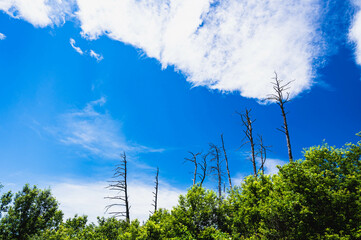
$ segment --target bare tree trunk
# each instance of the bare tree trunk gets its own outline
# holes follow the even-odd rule
[[[292,154],[290,137],[288,127],[287,119],[286,117],[287,113],[285,110],[285,104],[290,101],[289,92],[285,92],[289,89],[289,85],[292,81],[288,82],[285,84],[283,84],[283,80],[279,79],[277,73],[275,72],[274,82],[272,82],[275,93],[274,94],[270,94],[267,99],[273,101],[274,101],[280,106],[282,114],[283,120],[283,124],[282,129],[277,129],[280,131],[284,133],[286,137],[288,151],[289,161],[293,163],[293,158]]]
[[[189,152],[192,156],[192,158],[188,159],[190,158],[185,158],[186,161],[190,161],[190,162],[194,163],[194,171],[193,186],[196,184],[197,170],[198,165],[197,160],[197,156],[201,154],[202,153],[198,153],[194,154],[193,152]]]
[[[267,159],[267,149],[271,146],[265,146],[263,142],[263,137],[260,135],[258,135],[259,149],[258,153],[259,152],[261,163],[261,167],[260,165],[259,171],[261,171],[263,175],[264,173],[264,166]]]
[[[251,161],[253,166],[254,176],[257,178],[256,156],[255,153],[255,146],[253,134],[253,129],[252,124],[256,121],[254,120],[256,119],[252,120],[250,114],[251,110],[245,109],[245,112],[243,113],[238,113],[241,117],[242,122],[246,129],[247,130],[243,130],[247,139],[248,139],[248,143],[250,143],[251,147]]]
[[[108,197],[104,197],[113,200],[118,200],[122,201],[122,203],[118,203],[112,204],[106,206],[106,213],[110,209],[114,207],[125,207],[125,211],[116,211],[110,212],[108,213],[114,216],[112,217],[125,217],[127,222],[130,222],[130,212],[129,214],[130,207],[128,199],[127,177],[127,160],[126,155],[124,152],[121,156],[122,159],[120,164],[116,166],[115,172],[113,176],[113,178],[117,179],[119,180],[115,180],[109,181],[110,183],[107,188],[110,190],[116,191],[118,195],[118,193],[123,193],[124,195],[125,196],[120,195]]]
[[[284,127],[283,125],[284,132],[286,136],[287,144],[289,159],[290,162],[293,162],[293,158],[292,154],[290,138],[289,133],[288,126],[287,122],[286,115],[284,108],[284,104],[280,105],[282,112],[282,114],[284,122]]]
[[[209,153],[202,155],[202,164],[201,162],[200,167],[202,171],[202,173],[198,175],[200,175],[200,186],[202,186],[202,185],[205,180],[207,173],[207,158],[209,154]]]
[[[222,132],[221,136],[222,144],[222,148],[224,153],[226,165],[227,172],[229,181],[229,186],[231,190],[232,188],[232,186],[230,173],[228,164],[228,160],[225,147],[224,143],[223,134]]]
[[[154,197],[153,204],[154,208],[154,212],[153,212],[154,214],[157,210],[157,206],[158,194],[158,186],[159,182],[158,181],[159,173],[159,169],[157,166],[157,170],[155,180],[155,192],[153,192]]]
[[[125,153],[123,153],[124,165],[124,188],[126,211],[126,221],[129,222],[130,222],[130,209],[128,195],[127,178],[127,161]]]
[[[216,145],[212,144],[210,144],[211,148],[211,153],[213,156],[212,162],[213,160],[214,162],[215,160],[216,166],[211,167],[212,171],[215,171],[218,179],[218,195],[220,199],[222,195],[222,172],[220,158],[220,153],[219,149]]]

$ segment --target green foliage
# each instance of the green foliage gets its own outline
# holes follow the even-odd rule
[[[252,176],[246,178],[241,188],[235,188],[229,195],[225,202],[227,206],[231,221],[233,236],[242,236],[247,238],[274,239],[317,239],[321,238],[332,239],[359,239],[361,235],[361,170],[360,165],[361,147],[359,142],[358,144],[347,144],[343,149],[337,149],[326,145],[310,148],[304,152],[305,159],[287,164],[279,168],[279,173],[271,177],[262,175],[256,179]]]
[[[7,212],[9,207],[10,202],[11,203],[13,195],[12,195],[11,191],[8,191],[8,192],[2,195],[0,199],[0,219],[2,216],[2,214]],[[0,186],[0,190],[2,188],[1,184]]]
[[[4,194],[1,199],[1,200],[5,202],[7,214],[0,219],[0,233],[1,239],[28,239],[32,236],[44,230],[57,228],[62,220],[62,213],[58,209],[58,203],[52,196],[49,190],[41,190],[36,187],[30,188],[29,185],[25,185],[22,190],[15,195],[12,205],[8,206],[12,198],[11,193]]]

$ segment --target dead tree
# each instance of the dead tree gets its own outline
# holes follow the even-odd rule
[[[157,170],[155,180],[155,189],[154,187],[155,191],[153,193],[154,198],[152,206],[154,207],[154,212],[153,212],[154,214],[157,210],[158,196],[158,186],[159,182],[158,181],[159,173],[159,169],[157,166]]]
[[[259,169],[262,173],[263,175],[264,171],[264,167],[267,157],[267,152],[270,147],[271,146],[265,146],[263,142],[263,137],[260,135],[258,135],[258,144],[259,148],[258,151],[260,159],[260,163],[261,165]]]
[[[202,185],[205,180],[207,173],[208,169],[207,168],[207,158],[209,155],[209,153],[207,153],[202,156],[202,161],[203,162],[199,163],[200,170],[201,168],[201,173],[198,174],[200,179],[200,186],[202,186]]]
[[[253,167],[254,172],[254,176],[257,177],[256,157],[255,150],[255,146],[253,132],[253,127],[252,125],[255,121],[255,119],[251,119],[251,118],[250,114],[251,110],[245,109],[245,112],[243,113],[237,113],[240,115],[243,125],[245,128],[245,130],[243,130],[245,137],[248,141],[242,144],[245,144],[250,143],[251,147],[251,160]]]
[[[211,172],[214,172],[216,176],[218,179],[218,193],[219,199],[222,195],[222,174],[223,176],[221,165],[220,152],[219,148],[215,145],[211,143],[210,146],[210,153],[212,156],[212,157],[211,161],[215,162],[215,166],[212,166],[211,168]]]
[[[230,174],[228,163],[228,160],[225,147],[224,143],[223,134],[223,132],[221,135],[222,147],[224,154],[226,165],[227,175],[228,173],[229,185],[230,189],[232,189],[232,186]]]
[[[114,216],[112,217],[125,217],[126,221],[130,223],[130,216],[129,212],[130,208],[128,196],[127,175],[127,160],[126,155],[124,152],[121,156],[121,163],[117,165],[113,177],[116,180],[109,181],[108,189],[114,191],[116,191],[119,195],[108,197],[104,197],[108,199],[120,201],[122,203],[117,203],[111,204],[106,206],[106,208],[105,212],[108,212],[111,208],[118,207],[123,208],[124,206],[125,210],[123,211],[113,211],[108,213]]]
[[[280,106],[283,118],[283,125],[280,130],[279,128],[278,130],[284,133],[286,137],[289,159],[290,162],[294,161],[293,160],[290,138],[289,133],[287,120],[286,115],[289,114],[285,111],[285,107],[284,105],[290,101],[290,94],[286,91],[290,88],[289,86],[292,81],[290,81],[284,84],[283,80],[279,79],[277,73],[275,72],[274,82],[272,82],[273,88],[275,93],[268,96],[267,99],[271,101],[274,101]]]
[[[197,170],[198,165],[197,160],[197,156],[201,154],[202,153],[197,152],[199,153],[194,154],[193,152],[189,152],[192,156],[192,158],[185,158],[185,160],[193,163],[194,165],[194,171],[193,186],[196,184]]]

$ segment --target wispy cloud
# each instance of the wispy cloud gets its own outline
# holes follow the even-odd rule
[[[71,37],[69,41],[71,46],[76,52],[77,52],[82,55],[84,54],[84,53],[80,47],[75,46],[76,43],[74,39],[72,38]]]
[[[102,60],[103,60],[103,56],[97,53],[92,50],[90,50],[90,53],[89,53],[91,57],[95,58],[98,62]]]
[[[103,106],[107,100],[103,97],[95,101],[90,102],[82,109],[76,109],[59,116],[58,126],[47,127],[48,132],[52,133],[58,140],[64,144],[78,147],[87,153],[109,159],[115,159],[119,158],[119,153],[124,151],[128,153],[151,152],[159,152],[163,149],[155,149],[130,142],[125,137],[121,130],[121,124],[112,118],[111,115],[104,110]]]
[[[52,192],[60,204],[60,208],[64,213],[66,218],[72,217],[76,214],[81,215],[83,214],[88,215],[90,221],[96,222],[96,216],[105,216],[109,217],[110,215],[104,213],[105,207],[112,201],[103,197],[114,196],[112,192],[105,187],[109,184],[106,182],[99,182],[87,183],[70,181],[66,182],[56,183],[52,185]],[[154,208],[151,206],[153,198],[152,193],[154,190],[154,186],[143,182],[131,180],[128,185],[129,193],[129,199],[131,206],[131,218],[133,219],[138,218],[141,222],[147,220],[149,216],[149,211]],[[184,194],[184,191],[173,187],[167,184],[160,183],[159,188],[159,198],[158,207],[163,208],[170,209],[177,204],[178,200],[179,194]]]
[[[97,53],[93,50],[92,49],[89,51],[84,51],[79,47],[75,45],[76,43],[76,41],[72,38],[71,37],[69,41],[72,48],[81,55],[85,55],[84,54],[91,56],[89,57],[95,58],[99,63],[102,59],[103,61],[103,56]]]
[[[356,13],[354,16],[349,32],[349,40],[355,44],[355,55],[356,61],[360,66],[361,64],[361,5],[360,1],[355,0],[351,1],[353,2],[355,9]]]
[[[5,35],[2,33],[0,33],[0,40],[2,40],[6,39],[6,35]]]

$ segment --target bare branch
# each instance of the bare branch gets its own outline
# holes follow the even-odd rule
[[[258,135],[258,143],[259,147],[258,152],[260,157],[261,165],[258,171],[261,171],[263,175],[264,171],[264,167],[267,157],[267,153],[268,149],[272,146],[265,146],[263,141],[263,137],[260,135]]]
[[[110,204],[105,207],[105,212],[107,212],[115,217],[125,217],[127,222],[130,222],[130,216],[129,212],[130,208],[128,198],[129,198],[127,188],[127,160],[126,155],[124,152],[121,156],[121,163],[116,166],[115,171],[113,178],[117,179],[120,178],[119,180],[112,180],[107,182],[111,183],[107,186],[108,189],[113,191],[117,191],[117,194],[124,194],[117,196],[106,197],[104,198],[114,200],[118,200],[122,201],[122,203],[118,203]],[[125,207],[125,211],[118,211],[108,212],[108,210],[114,207]]]
[[[185,161],[188,161],[193,163],[195,168],[194,169],[194,173],[193,184],[194,186],[196,182],[197,170],[197,165],[198,167],[197,160],[197,156],[201,154],[200,152],[194,154],[193,152],[189,152],[192,156],[192,158],[185,158]]]
[[[209,153],[207,153],[202,156],[202,162],[200,163],[199,164],[200,167],[202,172],[199,174],[198,174],[200,178],[200,185],[202,186],[203,183],[206,177],[207,173],[207,158],[209,155]]]
[[[275,71],[275,75],[274,79],[273,77],[274,81],[270,83],[274,86],[273,87],[275,93],[274,94],[270,94],[267,99],[271,101],[274,101],[280,106],[283,118],[283,127],[282,125],[283,130],[277,129],[280,131],[285,134],[287,143],[288,153],[289,157],[289,161],[292,162],[293,160],[291,145],[288,127],[287,118],[287,114],[289,114],[285,111],[285,107],[284,105],[290,101],[290,94],[288,91],[290,88],[290,84],[294,81],[290,81],[286,83],[283,83],[283,80],[279,79],[277,74]]]
[[[223,132],[221,135],[222,147],[225,159],[226,165],[227,175],[228,173],[229,185],[230,189],[232,189],[232,185],[231,180],[229,168],[228,164],[228,160],[225,147],[224,143],[223,134]]]
[[[251,114],[251,109],[245,109],[244,113],[237,113],[240,115],[242,123],[244,123],[242,125],[244,126],[245,130],[243,130],[244,133],[246,138],[248,139],[247,143],[250,143],[251,147],[251,160],[253,167],[254,172],[254,176],[257,177],[256,157],[255,154],[255,146],[253,134],[253,125],[252,125],[256,120],[251,118],[250,112]],[[245,144],[244,142],[243,146]]]
[[[220,155],[220,151],[218,147],[212,143],[210,143],[210,154],[214,157],[212,157],[211,161],[215,162],[215,166],[212,166],[211,168],[211,172],[214,172],[218,179],[218,195],[220,199],[222,195],[222,174],[223,176],[221,165]]]
[[[159,175],[159,167],[157,167],[157,170],[155,178],[155,188],[154,186],[155,191],[153,193],[152,191],[154,198],[152,205],[154,208],[154,212],[152,212],[150,211],[151,214],[153,214],[157,211],[158,195],[158,187],[159,183],[158,179]]]

